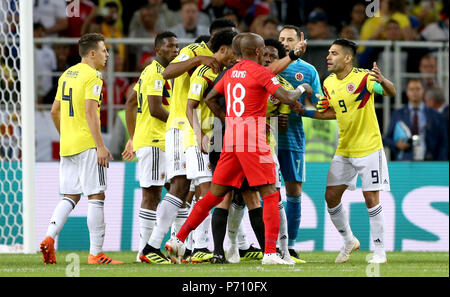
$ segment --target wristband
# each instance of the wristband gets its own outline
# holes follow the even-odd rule
[[[293,61],[297,60],[299,57],[296,55],[295,54],[294,50],[290,50],[289,53],[289,58]]]
[[[305,117],[314,118],[315,114],[315,110],[305,110],[305,112],[303,116]]]
[[[296,88],[299,89],[301,92],[302,95],[305,91],[305,88],[301,85],[300,85]]]

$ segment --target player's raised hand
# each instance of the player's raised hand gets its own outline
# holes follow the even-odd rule
[[[129,139],[126,144],[124,151],[122,152],[122,156],[123,160],[128,161],[132,160],[134,158],[133,145],[132,141],[133,140]]]
[[[300,40],[296,45],[294,49],[294,53],[296,56],[300,56],[304,54],[306,52],[307,44],[307,40],[305,40],[303,31],[301,33]]]
[[[329,99],[325,96],[321,96],[320,94],[316,94],[316,97],[320,100],[317,103],[316,107],[317,111],[321,113],[326,111],[329,107]]]
[[[374,77],[369,80],[374,81],[375,81],[379,83],[382,83],[385,79],[383,75],[381,73],[380,69],[378,67],[376,62],[374,62],[373,65],[373,67],[371,71],[371,75]]]
[[[100,146],[102,147],[97,147],[97,152],[98,164],[101,166],[109,168],[109,161],[110,159],[113,160],[113,156],[112,155],[106,147],[107,146]]]

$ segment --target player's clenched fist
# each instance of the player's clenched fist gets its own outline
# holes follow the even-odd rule
[[[329,107],[329,100],[326,96],[322,96],[318,94],[316,94],[316,97],[320,100],[317,103],[316,107],[317,111],[321,112],[325,112]]]

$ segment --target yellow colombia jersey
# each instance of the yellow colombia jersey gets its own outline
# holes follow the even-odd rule
[[[101,73],[85,63],[78,63],[65,71],[59,79],[55,100],[61,101],[60,118],[60,156],[71,156],[82,152],[88,149],[97,147],[96,146],[88,125],[85,113],[85,100],[91,99],[98,102],[98,115],[100,119],[100,107],[102,99],[101,91],[103,82]]]
[[[336,154],[346,157],[363,157],[383,148],[381,135],[375,111],[374,96],[374,86],[375,82],[371,80],[369,70],[354,68],[344,79],[339,80],[335,74],[332,74],[326,78],[323,85],[325,94],[330,100],[330,105],[335,109],[339,132],[339,141]]]
[[[196,110],[197,112],[197,118],[201,126],[203,133],[208,135],[211,139],[210,131],[211,132],[213,125],[214,116],[212,112],[206,104],[204,99],[208,94],[212,88],[215,80],[218,74],[214,73],[211,68],[205,65],[200,65],[194,72],[191,77],[190,82],[190,89],[187,98],[190,99],[196,100],[200,102]],[[185,149],[198,144],[193,129],[189,124],[189,128],[185,130]]]
[[[172,90],[170,82],[163,79],[162,74],[165,68],[158,62],[155,59],[151,64],[146,67],[141,74],[138,82],[134,87],[134,89],[137,93],[137,101],[138,101],[135,133],[133,139],[133,150],[135,151],[141,148],[150,146],[159,148],[165,152],[165,135],[166,123],[150,115],[148,100],[148,96],[162,96],[162,107],[169,111],[169,106]]]
[[[290,114],[290,108],[287,104],[282,104],[278,99],[271,95],[269,95],[267,105],[267,110],[266,115],[267,119],[267,123],[270,124],[270,117],[276,117],[280,114]],[[287,90],[294,90],[293,86],[285,79],[282,76],[278,75],[276,77],[282,86]],[[274,152],[275,147],[277,143],[274,135],[272,130],[272,133],[267,132],[267,139],[270,146],[272,152]]]
[[[191,76],[195,70],[195,67],[174,79],[173,88],[173,94],[171,103],[169,117],[167,121],[166,130],[174,128],[179,129],[183,129],[185,123],[189,124],[186,116],[187,98],[189,90]],[[185,61],[195,57],[196,56],[213,56],[213,54],[204,42],[198,43],[191,44],[183,48],[175,59],[170,63],[176,63]]]

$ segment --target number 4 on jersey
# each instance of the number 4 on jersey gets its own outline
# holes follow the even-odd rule
[[[67,95],[65,94],[65,90],[66,82],[63,82],[62,91],[62,100],[70,102],[69,103],[69,116],[72,117],[74,116],[74,112],[72,100],[72,88],[69,88],[69,94]]]

